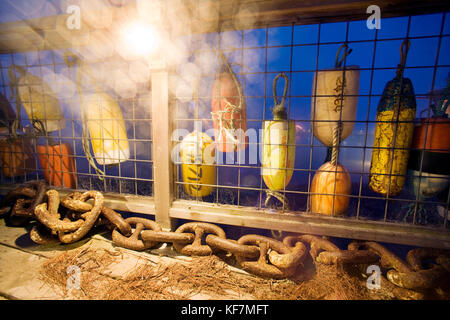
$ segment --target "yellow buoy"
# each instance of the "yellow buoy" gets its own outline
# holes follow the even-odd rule
[[[210,195],[213,191],[216,180],[216,171],[214,166],[215,156],[214,142],[206,133],[195,131],[186,136],[181,143],[180,149],[182,178],[184,183],[185,192],[192,197],[204,197]]]
[[[90,152],[89,143],[90,138],[95,159],[99,165],[114,165],[128,160],[130,156],[130,152],[129,145],[125,123],[119,104],[98,86],[89,67],[81,62],[78,57],[72,55],[66,51],[64,58],[67,65],[71,67],[78,63],[76,84],[81,103],[81,116],[83,128],[82,139],[83,149],[90,164],[96,172],[99,179],[103,180],[104,172],[98,168]],[[87,94],[82,92],[82,77],[83,73],[89,78],[91,86],[94,88],[94,93]]]
[[[385,87],[377,109],[377,113],[369,180],[369,188],[375,192],[385,195],[394,196],[400,193],[404,185],[409,155],[409,149],[411,145],[414,127],[413,121],[416,113],[416,103],[413,86],[411,80],[407,78],[403,78],[403,71],[409,46],[409,41],[405,40],[400,48],[401,54],[401,62],[397,70],[397,74],[395,78],[387,83]]]
[[[31,122],[38,121],[44,126],[43,128],[46,132],[50,132],[64,129],[66,125],[57,97],[50,87],[43,79],[28,72],[23,68],[17,65],[11,65],[8,70],[12,88],[16,88],[17,102],[22,104]],[[19,72],[19,76],[17,79],[15,72]],[[17,116],[21,116],[19,112]],[[15,126],[18,127],[18,122]]]
[[[127,136],[126,127],[120,107],[109,95],[104,92],[100,92],[85,96],[82,100],[82,108],[89,133],[91,139],[92,147],[96,161],[101,165],[107,165],[120,163],[128,160],[130,156],[129,143]]]
[[[276,76],[273,82],[273,92],[275,105],[273,109],[274,120],[263,121],[263,135],[264,139],[263,143],[262,176],[264,181],[269,190],[267,191],[266,206],[271,197],[275,197],[282,202],[285,209],[289,209],[287,198],[277,191],[284,190],[290,181],[292,177],[295,159],[295,140],[296,136],[295,121],[288,119],[286,109],[284,105],[288,86],[288,77],[282,73]],[[285,80],[283,96],[279,104],[277,100],[276,87],[277,80],[282,76]]]
[[[264,121],[264,140],[263,149],[262,172],[263,179],[268,188],[271,190],[277,191],[285,189],[292,177],[295,159],[295,136],[296,134],[295,121],[272,120],[274,121]]]

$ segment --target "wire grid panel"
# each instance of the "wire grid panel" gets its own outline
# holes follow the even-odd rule
[[[89,77],[85,75],[81,77],[81,86],[77,86],[77,71],[80,66],[68,66],[64,57],[67,51],[54,50],[7,54],[0,55],[1,71],[1,92],[15,111],[16,96],[8,72],[10,66],[17,65],[27,72],[44,80],[48,85],[62,112],[64,124],[58,130],[48,133],[49,138],[37,134],[29,115],[21,104],[21,134],[17,148],[2,149],[2,157],[14,157],[20,160],[29,154],[32,161],[24,162],[2,161],[2,170],[0,180],[2,184],[19,183],[44,178],[44,171],[40,159],[48,155],[47,151],[36,153],[37,147],[56,143],[57,150],[65,145],[72,151],[73,167],[64,167],[64,174],[75,174],[75,186],[60,185],[61,187],[85,190],[96,190],[115,193],[148,196],[153,196],[153,174],[151,120],[151,108],[149,70],[143,61],[128,61],[116,54],[100,59],[92,59],[92,48],[84,48],[75,52],[84,66],[88,66],[90,70]],[[89,123],[96,122],[102,129],[96,137],[89,136],[88,145],[97,167],[104,172],[102,180],[89,163],[88,158],[83,148],[83,126],[80,93],[83,99],[91,98],[88,113],[97,112],[99,119],[92,115],[85,124],[88,132]],[[121,112],[125,126],[126,136],[113,131],[108,137],[106,128],[115,126],[108,123],[117,120],[110,117],[102,118],[104,107],[110,107],[104,99],[112,99],[111,104],[118,104],[115,116]],[[105,148],[111,143],[120,145],[124,142],[128,142],[129,156],[121,152],[112,154],[111,164],[93,151],[93,143]],[[8,168],[17,164],[24,167],[17,175],[8,174]],[[3,132],[2,144],[10,143],[7,133]],[[31,94],[31,114],[33,114],[33,104],[38,105]],[[99,99],[98,93],[110,98]],[[30,145],[32,149],[27,149],[25,145]],[[45,117],[39,117],[45,123]],[[61,176],[62,172],[54,173]]]
[[[281,193],[287,197],[291,212],[310,212],[308,199],[311,195],[311,184],[313,177],[327,156],[327,147],[316,138],[312,131],[311,109],[313,99],[319,96],[314,88],[315,75],[318,71],[334,69],[336,53],[343,43],[353,50],[344,61],[344,70],[351,70],[352,66],[358,66],[360,75],[359,90],[356,95],[343,95],[343,99],[357,97],[357,108],[352,133],[340,143],[339,161],[349,172],[351,179],[351,189],[346,217],[356,219],[447,227],[450,194],[447,175],[433,176],[422,170],[422,160],[416,174],[419,180],[409,171],[401,194],[394,196],[381,195],[368,188],[378,105],[386,83],[394,78],[400,59],[399,47],[406,38],[411,43],[403,75],[413,82],[417,104],[414,124],[419,125],[420,119],[431,117],[435,96],[442,96],[450,74],[450,63],[448,52],[450,41],[450,15],[446,13],[428,15],[410,16],[382,19],[382,29],[368,30],[365,20],[307,25],[294,25],[196,35],[183,38],[190,49],[190,56],[178,70],[174,101],[174,128],[178,129],[172,140],[180,142],[192,131],[201,131],[216,139],[211,111],[214,81],[223,68],[218,55],[219,50],[224,53],[243,89],[246,105],[247,129],[257,133],[243,152],[215,152],[214,183],[183,178],[182,166],[193,163],[176,160],[175,198],[202,202],[287,211],[285,206],[276,201],[265,204],[268,190],[261,174],[262,142],[261,130],[265,120],[272,120],[272,108],[275,104],[272,91],[273,79],[280,73],[285,73],[289,80],[286,103],[290,120],[295,120],[295,165],[292,178]],[[212,187],[213,191],[205,196],[195,196],[195,192],[187,192],[187,186],[193,186],[195,190]],[[428,190],[434,185],[440,185],[439,193],[427,194],[419,189]],[[278,96],[282,94],[282,80],[277,85]],[[430,122],[425,122],[426,132],[431,132]],[[439,164],[448,169],[448,163]],[[394,146],[393,151],[402,149]],[[388,176],[396,176],[391,171]]]

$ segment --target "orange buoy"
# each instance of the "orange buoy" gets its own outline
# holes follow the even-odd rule
[[[215,134],[215,142],[217,150],[223,152],[230,152],[244,150],[248,142],[248,137],[244,134],[247,130],[246,110],[246,106],[241,85],[236,77],[224,55],[220,52],[223,67],[223,71],[219,73],[214,82],[212,92],[212,115]]]
[[[341,216],[345,214],[350,200],[349,195],[351,191],[351,179],[347,170],[341,164],[334,165],[330,162],[326,162],[318,169],[314,176],[311,187],[310,203],[311,211],[314,213],[318,213],[336,216]]]
[[[33,153],[33,149],[29,138],[18,135],[14,138],[9,136],[6,128],[0,128],[0,163],[3,175],[10,178],[23,175],[32,172],[36,170],[36,162]]]
[[[73,152],[69,143],[60,143],[62,144],[46,145],[37,145],[36,148],[40,165],[43,171],[43,175],[48,184],[53,186],[69,188],[73,189],[76,188],[76,176]]]

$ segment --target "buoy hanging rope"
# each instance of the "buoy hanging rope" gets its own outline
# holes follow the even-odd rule
[[[335,59],[335,68],[341,68],[348,55],[352,52],[352,49],[348,49],[348,47],[347,43],[345,43],[341,45],[338,50]],[[343,48],[345,48],[341,58],[339,59],[340,54]]]
[[[87,127],[87,118],[83,107],[81,107],[82,133],[82,146],[89,164],[93,167],[98,177],[102,182],[104,179],[105,172],[98,167],[95,162],[94,158],[90,152],[90,148],[88,135],[89,135]],[[83,98],[81,80],[81,66],[80,59],[76,56],[66,51],[64,54],[64,60],[69,69],[74,67],[75,65],[77,66],[76,75],[76,86],[80,101],[81,106],[82,104]],[[93,78],[89,70],[85,67],[84,71],[88,77],[91,81],[91,83],[94,87],[96,92],[98,92],[99,88],[95,81],[93,81]]]
[[[332,151],[331,162],[333,166],[337,166],[338,162],[338,155],[340,143],[341,130],[342,130],[341,122],[337,122],[339,123],[333,128],[333,142]]]
[[[343,43],[339,48],[336,54],[335,59],[335,69],[342,68],[343,64],[348,56],[352,51],[352,49],[349,49],[347,43]],[[333,146],[327,148],[327,154],[324,163],[331,161],[335,165],[337,165],[337,154],[338,150],[334,150],[336,145],[335,140],[333,140]],[[342,131],[342,124],[339,120],[337,127],[339,128],[333,127],[333,139],[335,139],[335,135],[334,131],[336,130],[340,131],[337,133],[339,134],[338,139],[340,142],[340,134]],[[345,82],[343,80],[342,90],[340,94],[340,109],[342,109],[342,104],[345,86]],[[336,157],[336,162],[332,161],[333,157]],[[341,57],[340,57],[342,49],[344,49]],[[345,80],[345,75],[343,79]]]
[[[407,56],[410,46],[410,41],[408,40],[404,40],[401,45],[400,48],[400,62],[398,65],[396,72],[396,77],[399,78],[403,78],[403,74],[406,63]]]
[[[274,120],[287,120],[287,111],[285,106],[285,102],[287,91],[289,79],[288,78],[284,73],[279,73],[275,78],[273,82],[273,90],[274,106],[272,109]],[[284,77],[285,83],[283,91],[283,95],[279,104],[278,103],[277,99],[276,86],[277,82],[280,77]]]

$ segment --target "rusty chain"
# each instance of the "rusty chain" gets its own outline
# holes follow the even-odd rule
[[[152,230],[157,232],[162,230],[161,226],[155,222],[151,220],[142,218],[134,217],[123,220],[131,226],[135,226],[135,229],[129,237],[125,236],[120,232],[118,228],[115,228],[112,233],[112,239],[115,244],[119,246],[138,251],[146,250],[155,246],[159,243],[154,241],[149,241],[142,238],[141,232],[145,230]]]
[[[368,241],[354,241],[349,244],[347,250],[342,250],[326,238],[313,235],[304,235],[286,236],[282,242],[272,238],[254,234],[245,235],[236,240],[228,239],[223,229],[214,224],[201,222],[189,222],[180,226],[173,232],[163,231],[160,225],[152,220],[135,217],[125,219],[111,208],[104,206],[103,195],[99,191],[75,192],[61,198],[56,190],[47,190],[46,183],[39,181],[33,181],[8,193],[0,203],[0,216],[16,219],[18,224],[20,219],[37,220],[30,231],[30,238],[38,244],[71,243],[81,240],[94,226],[106,225],[112,232],[112,240],[115,245],[133,250],[142,251],[168,243],[178,252],[185,255],[202,256],[223,252],[235,257],[236,262],[246,271],[263,277],[280,279],[290,277],[302,266],[307,256],[311,257],[314,263],[333,265],[367,265],[379,263],[386,276],[381,276],[382,285],[386,287],[396,295],[416,299],[423,297],[422,291],[435,287],[442,279],[450,275],[450,251],[424,248],[417,248],[409,251],[405,262],[379,243]]]
[[[411,290],[424,290],[433,288],[437,286],[443,278],[449,274],[448,263],[450,259],[450,255],[448,251],[434,249],[422,248],[413,249],[408,252],[405,262],[385,247],[375,242],[367,241],[369,242],[354,242],[349,245],[349,250],[359,250],[362,246],[379,256],[382,268],[386,269],[386,278],[398,287]],[[433,259],[435,263],[425,269],[422,262],[427,259]]]
[[[16,226],[20,226],[29,222],[33,217],[35,208],[38,204],[42,203],[47,189],[47,184],[43,181],[30,181],[24,185],[10,191],[2,200],[0,204],[0,217],[3,216],[9,225]]]

